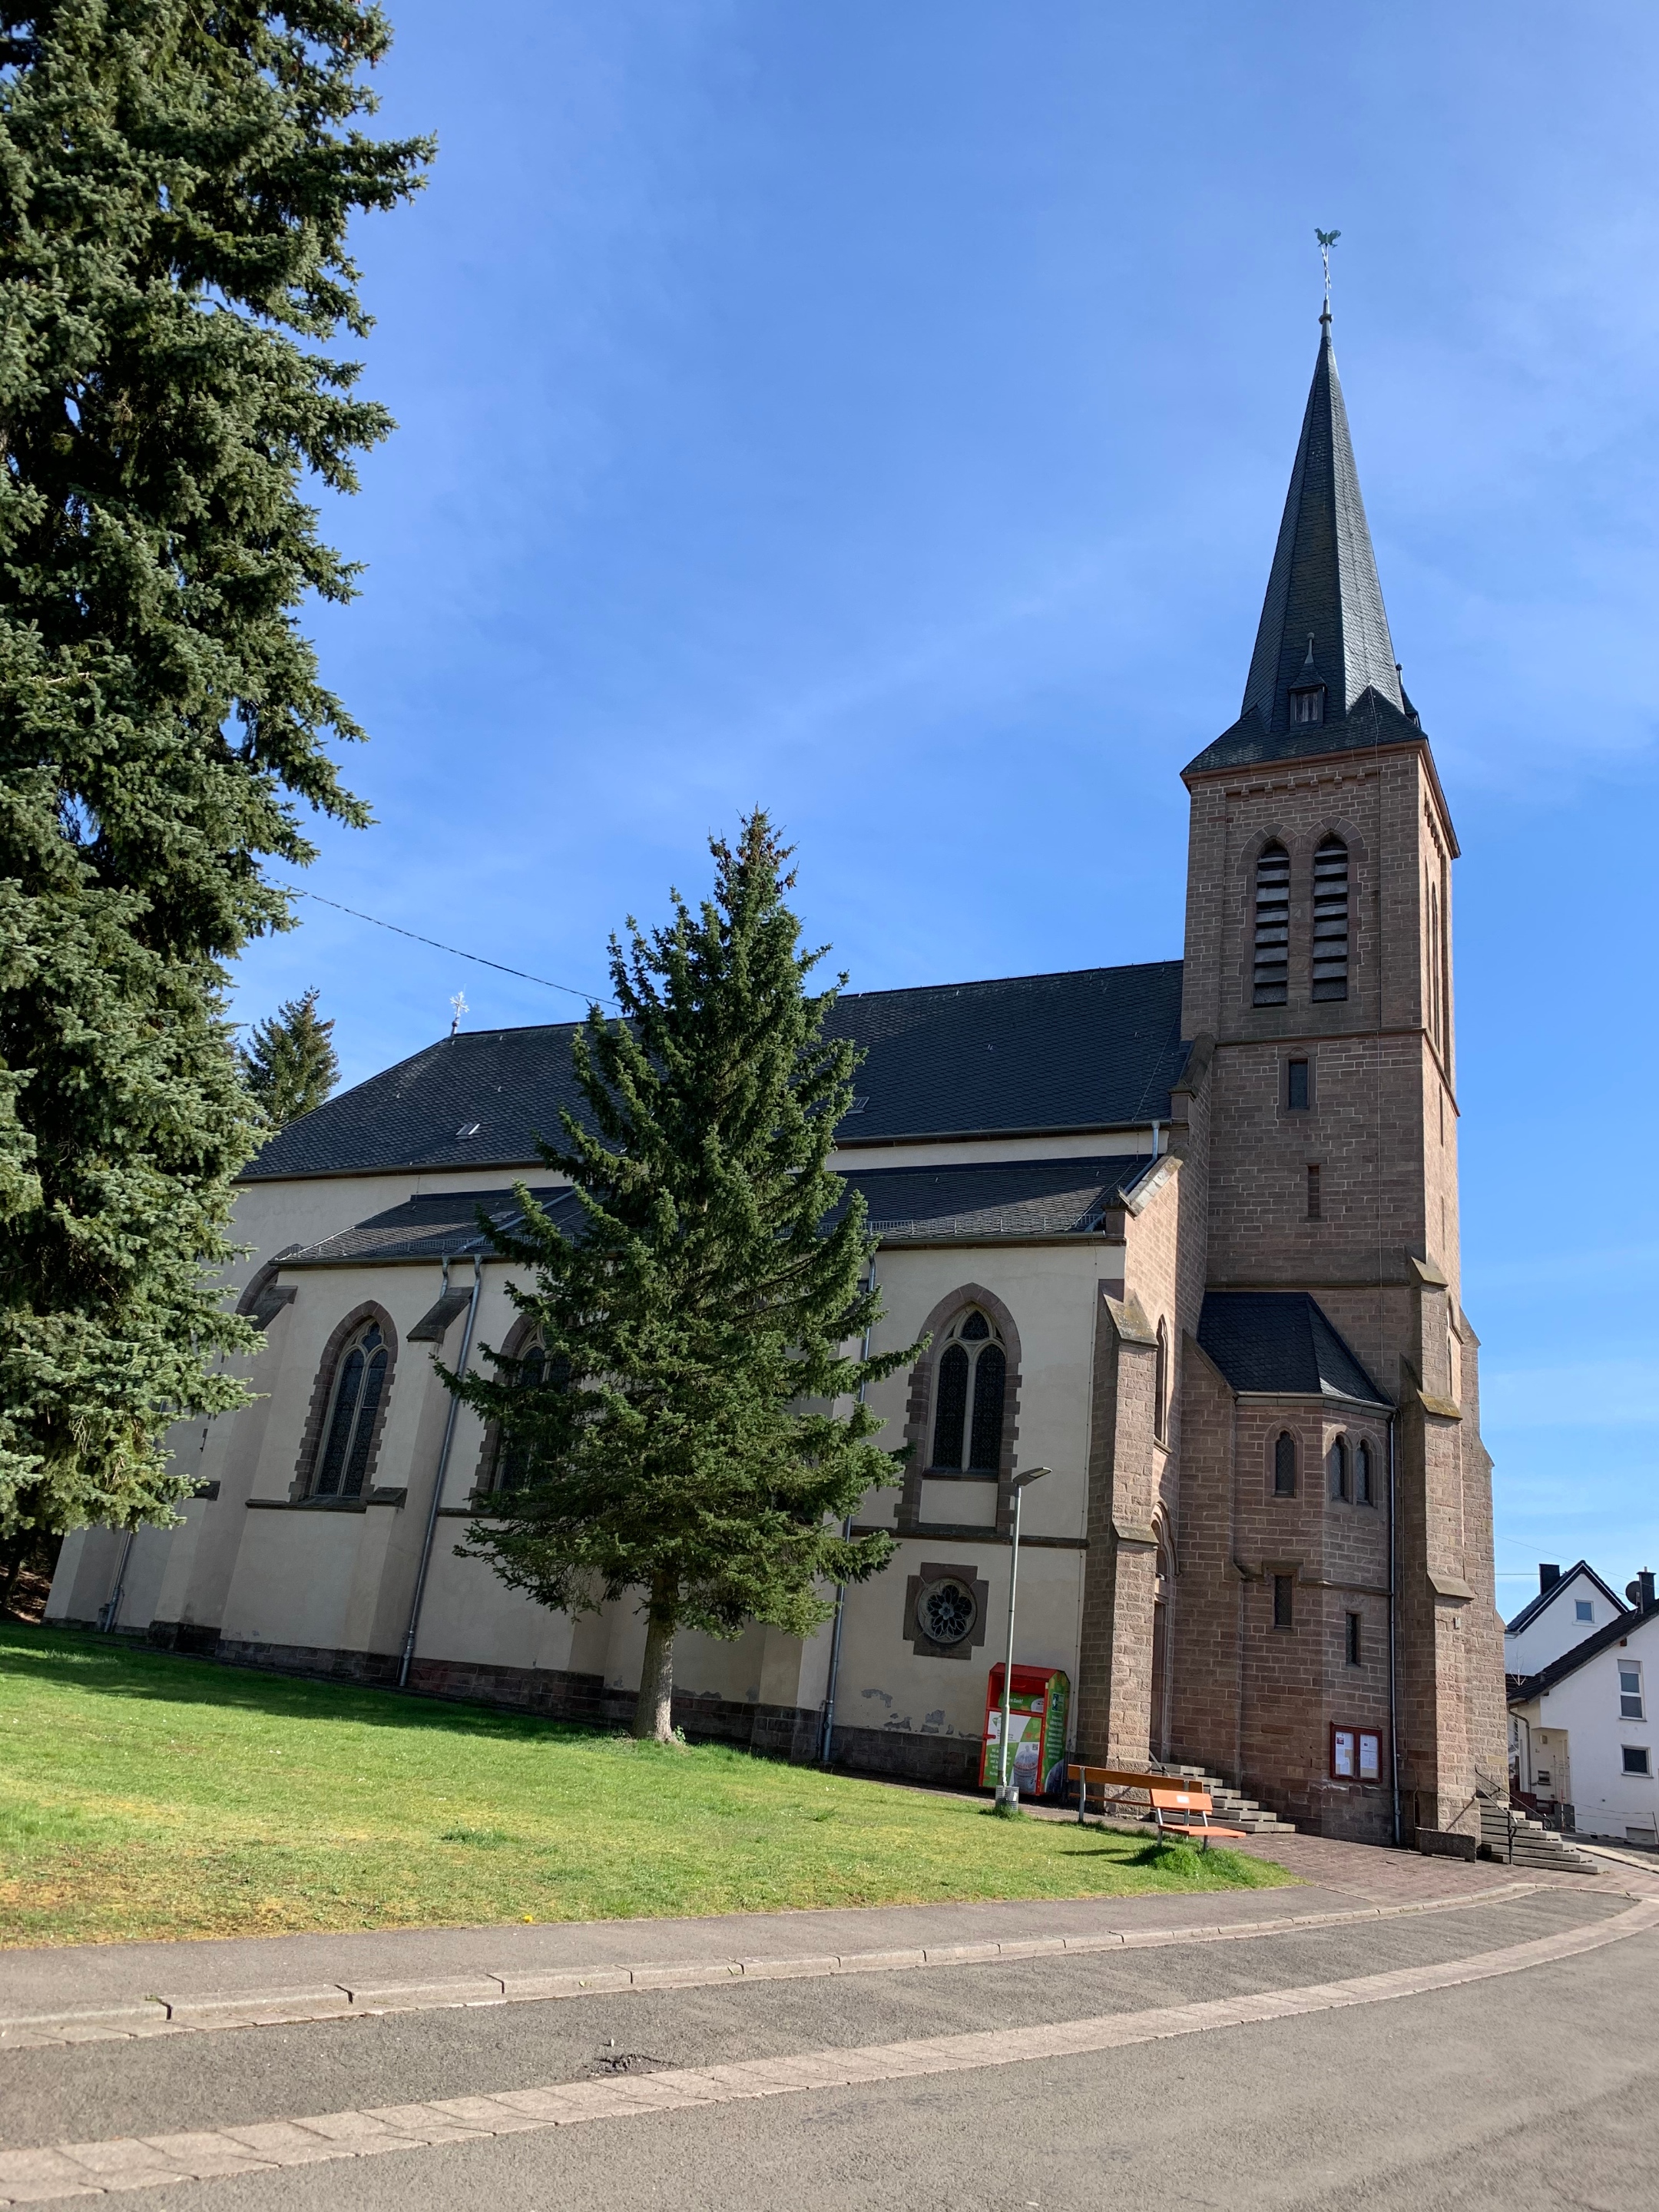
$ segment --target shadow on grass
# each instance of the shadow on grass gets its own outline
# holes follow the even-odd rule
[[[7,1622],[0,1626],[0,1672],[100,1697],[176,1705],[205,1705],[287,1719],[347,1722],[396,1730],[427,1730],[510,1740],[615,1744],[634,1755],[682,1755],[618,1735],[611,1726],[563,1722],[456,1701],[438,1701],[373,1686],[271,1674],[213,1661],[142,1649],[77,1631],[27,1627]],[[748,1757],[744,1747],[708,1746]]]

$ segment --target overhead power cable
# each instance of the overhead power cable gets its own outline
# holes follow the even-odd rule
[[[599,1003],[614,1008],[614,1002],[603,995],[551,981],[445,944],[330,899],[301,886],[276,885],[291,895],[304,897],[446,953],[577,998],[587,1004]]]

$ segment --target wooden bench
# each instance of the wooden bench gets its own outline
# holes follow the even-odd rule
[[[1245,1832],[1214,1826],[1212,1801],[1208,1792],[1181,1786],[1180,1778],[1168,1774],[1074,1764],[1067,1767],[1067,1787],[1078,1790],[1078,1824],[1085,1824],[1091,1790],[1099,1793],[1102,1816],[1109,1809],[1106,1794],[1132,1792],[1146,1798],[1161,1842],[1167,1837],[1201,1835],[1205,1850],[1212,1836],[1229,1840],[1245,1840]],[[1139,1815],[1139,1805],[1121,1804],[1120,1809]]]
[[[1202,1849],[1206,1850],[1212,1836],[1229,1840],[1247,1840],[1247,1832],[1216,1826],[1212,1820],[1212,1800],[1206,1791],[1164,1788],[1152,1788],[1151,1800],[1160,1842],[1173,1835],[1189,1840],[1194,1834],[1202,1835]]]

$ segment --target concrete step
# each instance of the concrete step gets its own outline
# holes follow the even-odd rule
[[[1480,1807],[1481,1839],[1500,1859],[1535,1870],[1581,1873],[1596,1873],[1597,1862],[1532,1817],[1495,1801],[1482,1801]]]
[[[1194,1766],[1171,1768],[1171,1775],[1197,1785],[1211,1796],[1215,1814],[1221,1824],[1238,1827],[1251,1835],[1295,1834],[1296,1829],[1254,1799],[1236,1790],[1219,1778]]]

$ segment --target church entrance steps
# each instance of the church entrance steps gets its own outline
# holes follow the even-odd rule
[[[1519,1868],[1566,1873],[1594,1873],[1599,1870],[1595,1861],[1532,1817],[1497,1801],[1483,1800],[1480,1804],[1481,1842],[1499,1860]]]
[[[1251,1836],[1289,1835],[1297,1832],[1293,1825],[1284,1820],[1264,1806],[1198,1766],[1183,1765],[1170,1769],[1171,1775],[1193,1783],[1210,1795],[1218,1824],[1240,1828]]]

